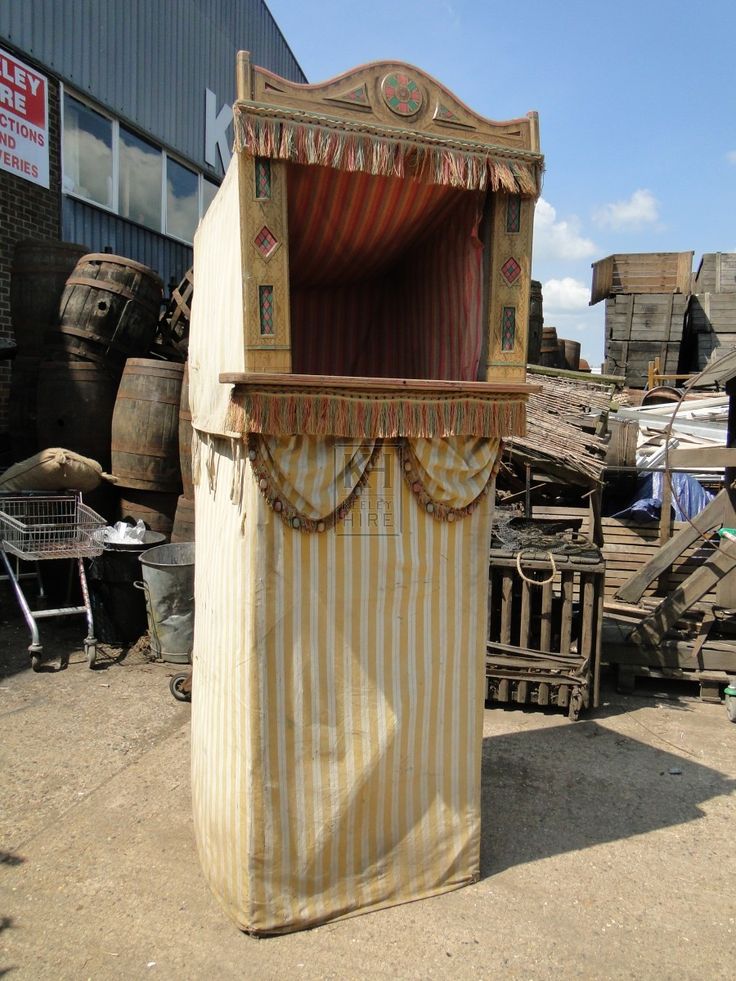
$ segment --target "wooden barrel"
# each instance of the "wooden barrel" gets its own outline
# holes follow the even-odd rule
[[[110,451],[112,418],[118,386],[117,374],[93,362],[70,361],[63,359],[43,361],[40,368],[37,398],[37,431],[40,448],[59,446],[69,449],[98,461],[105,470],[109,470],[111,461]]]
[[[642,405],[655,405],[679,402],[682,398],[683,392],[674,387],[662,385],[653,388],[646,391],[643,396],[641,402]]]
[[[171,536],[172,543],[181,542],[195,542],[195,521],[194,500],[183,495],[178,498],[178,501]]]
[[[177,505],[178,495],[174,493],[130,489],[126,488],[121,491],[119,507],[119,519],[135,522],[141,519],[150,531],[162,532],[169,540],[172,532]]]
[[[162,280],[147,266],[119,256],[93,253],[81,257],[67,283],[60,302],[58,330],[50,338],[68,353],[100,363],[116,362],[122,367],[126,359],[147,354],[155,336],[163,290]]]
[[[184,368],[179,415],[179,453],[183,491],[185,497],[193,500],[192,453],[192,433],[191,414],[189,402],[188,365],[184,364]]]
[[[542,286],[539,281],[531,280],[527,351],[527,363],[538,364],[541,352],[543,320],[543,307]]]
[[[579,369],[580,359],[581,344],[575,340],[565,339],[562,341],[564,352],[564,367],[570,370],[576,371]]]
[[[147,359],[128,359],[119,386],[112,419],[111,458],[111,470],[121,486],[158,491],[179,492],[181,488],[179,456],[179,411],[184,365]]]
[[[60,301],[68,278],[72,273],[80,257],[88,251],[87,247],[73,243],[30,239],[16,243],[11,267],[10,290],[11,318],[19,355],[26,357],[42,357],[45,333],[58,323]]]
[[[539,363],[544,366],[551,367],[559,367],[559,349],[558,345],[557,332],[555,327],[550,327],[544,326],[542,332],[542,339]]]
[[[15,463],[35,454],[39,450],[37,434],[37,399],[38,381],[41,361],[39,357],[18,355],[12,362],[8,409],[8,421],[11,453]]]

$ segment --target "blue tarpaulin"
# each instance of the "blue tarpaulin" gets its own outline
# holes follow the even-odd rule
[[[635,499],[628,507],[612,516],[621,519],[625,518],[643,521],[658,520],[661,512],[663,485],[666,474],[657,472],[643,475],[639,479]],[[689,474],[676,472],[668,475],[672,482],[672,505],[675,520],[692,519],[704,509],[714,496]]]

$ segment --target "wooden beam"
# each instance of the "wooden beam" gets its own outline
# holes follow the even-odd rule
[[[693,469],[698,468],[715,468],[736,467],[736,447],[726,447],[714,446],[708,447],[674,448],[668,452],[667,460],[670,468],[674,470],[681,468]]]

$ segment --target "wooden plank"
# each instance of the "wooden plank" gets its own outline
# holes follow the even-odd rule
[[[732,467],[736,466],[736,447],[728,448],[724,447],[715,446],[711,447],[697,447],[675,448],[668,451],[668,462],[671,469],[686,468],[711,468]]]
[[[574,572],[570,571],[566,571],[562,573],[561,582],[561,595],[562,603],[560,637],[560,654],[569,654],[571,649],[572,625],[573,601]]]
[[[542,609],[541,616],[540,647],[542,651],[551,651],[552,617],[552,606],[553,590],[551,582],[546,582],[542,587]]]
[[[501,642],[506,644],[510,643],[511,637],[512,592],[513,590],[513,577],[511,572],[507,571],[503,571],[502,576],[501,607],[501,621],[500,636]]]
[[[527,648],[529,640],[530,618],[530,591],[531,587],[526,581],[522,580],[521,587],[521,600],[520,627],[519,646]]]

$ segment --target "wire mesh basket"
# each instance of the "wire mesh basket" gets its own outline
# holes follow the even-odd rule
[[[105,519],[81,502],[81,494],[69,493],[0,496],[0,545],[7,552],[27,560],[37,560],[61,558],[79,558],[98,555],[103,551],[102,541],[94,533],[106,525]]]

